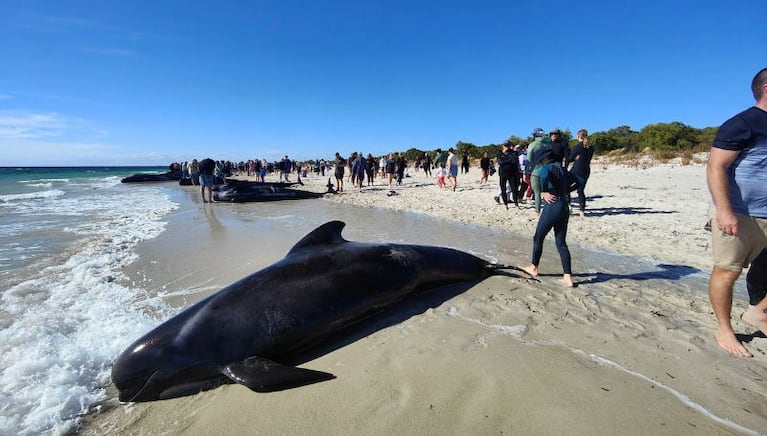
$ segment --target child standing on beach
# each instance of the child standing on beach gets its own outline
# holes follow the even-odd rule
[[[439,168],[436,172],[437,178],[437,183],[440,188],[445,188],[445,178],[447,175],[447,171],[444,163],[440,163]]]

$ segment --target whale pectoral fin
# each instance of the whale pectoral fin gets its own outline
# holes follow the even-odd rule
[[[293,388],[328,380],[335,378],[332,374],[323,372],[278,364],[268,359],[255,357],[251,357],[242,361],[229,364],[223,369],[223,374],[236,383],[243,385],[256,392],[270,392]]]

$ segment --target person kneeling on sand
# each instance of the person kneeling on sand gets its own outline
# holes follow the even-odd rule
[[[563,269],[562,281],[566,287],[574,287],[571,272],[571,256],[566,241],[567,228],[569,219],[569,212],[568,195],[569,186],[566,172],[558,161],[553,161],[554,157],[559,161],[559,157],[554,155],[550,149],[545,149],[535,158],[541,164],[539,174],[543,206],[533,239],[532,262],[530,266],[522,268],[533,277],[538,277],[538,267],[542,253],[544,240],[547,234],[553,229],[555,234],[555,243],[559,253]]]

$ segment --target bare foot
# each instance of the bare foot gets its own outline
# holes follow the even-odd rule
[[[756,306],[749,306],[749,309],[740,316],[741,320],[747,324],[753,327],[758,329],[767,336],[767,313],[764,312],[757,309]]]
[[[584,211],[580,211],[578,212],[581,219],[582,218],[584,217]]]
[[[718,345],[735,357],[754,357],[735,336],[734,332],[730,331],[722,331],[718,329],[715,335],[716,340]]]
[[[573,282],[571,274],[563,274],[563,278],[561,280],[564,285],[564,286],[572,288],[573,286],[574,288],[574,282]]]
[[[522,267],[522,269],[532,277],[534,278],[538,276],[538,270],[537,266],[533,265],[531,265],[526,267]]]

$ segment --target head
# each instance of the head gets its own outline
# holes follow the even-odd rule
[[[134,343],[123,352],[113,364],[111,377],[114,385],[119,391],[119,401],[128,402],[150,401],[173,396],[168,392],[175,384],[175,376],[184,368],[188,368],[182,356],[167,352],[167,346],[173,338],[156,329]]]
[[[545,137],[545,133],[544,129],[540,128],[535,128],[532,133],[533,138]]]
[[[558,129],[556,129],[549,132],[549,136],[552,141],[558,141],[562,139],[562,134],[560,130]]]
[[[586,129],[580,129],[577,133],[577,140],[582,143],[583,143],[585,147],[589,148],[588,133]]]
[[[754,98],[757,103],[762,103],[767,105],[767,68],[764,68],[758,72],[753,79],[751,87]]]

